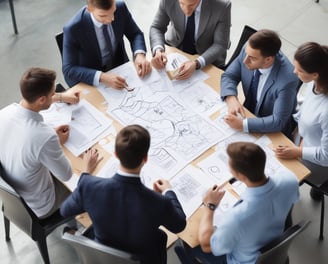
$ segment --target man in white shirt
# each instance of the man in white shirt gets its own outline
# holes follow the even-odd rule
[[[5,173],[5,179],[17,192],[39,218],[45,218],[49,216],[57,210],[62,202],[70,193],[68,190],[59,180],[66,181],[71,178],[72,172],[70,164],[63,152],[61,145],[65,143],[69,135],[69,125],[63,125],[55,129],[55,130],[44,123],[39,111],[48,109],[51,104],[56,101],[72,103],[78,103],[80,94],[70,90],[61,94],[55,93],[55,86],[56,72],[47,69],[37,68],[31,68],[24,73],[20,81],[20,85],[21,93],[23,98],[19,104],[15,103],[9,105],[0,111],[0,121],[1,125],[0,136],[1,151],[0,154],[0,161]]]

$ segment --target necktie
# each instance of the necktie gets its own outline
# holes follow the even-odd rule
[[[105,54],[103,54],[104,58],[103,56],[104,69],[107,70],[111,69],[112,67],[112,59],[114,55],[111,41],[108,31],[108,25],[104,25],[106,24],[102,25],[102,30],[105,42]]]
[[[182,42],[182,50],[187,53],[191,54],[195,54],[197,53],[195,47],[195,41],[194,37],[195,33],[195,17],[194,12],[192,15],[188,17],[187,24],[183,41]]]
[[[246,99],[244,105],[247,109],[253,113],[255,112],[257,101],[257,93],[260,75],[261,75],[261,73],[258,69],[254,71],[251,83],[250,88],[246,97]]]

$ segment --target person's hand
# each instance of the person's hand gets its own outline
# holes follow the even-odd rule
[[[69,126],[67,125],[62,125],[58,127],[55,130],[59,138],[60,144],[66,144],[64,143],[68,140],[69,134]]]
[[[135,67],[138,75],[142,78],[149,74],[150,73],[152,68],[150,63],[146,58],[145,54],[139,53],[138,53],[135,58],[134,61]]]
[[[153,187],[154,191],[161,193],[162,193],[166,190],[172,188],[171,184],[167,180],[163,179],[161,179],[157,180],[157,181],[153,183]]]
[[[167,61],[167,57],[164,51],[157,49],[154,56],[151,61],[151,63],[154,68],[159,70],[165,68]]]
[[[231,128],[241,131],[243,130],[243,123],[242,119],[235,115],[229,114],[227,114],[224,118],[225,121]]]
[[[302,156],[302,147],[292,146],[279,146],[273,149],[277,157],[283,159],[288,159],[301,158]]]
[[[207,191],[203,199],[203,202],[207,204],[210,203],[214,204],[216,207],[220,203],[226,191],[216,185],[215,185]]]
[[[239,112],[244,119],[246,116],[246,114],[244,109],[242,105],[239,101],[237,97],[235,96],[227,96],[225,100],[227,104],[228,108],[228,112],[229,114],[237,116]]]
[[[83,156],[83,172],[85,172],[91,174],[95,169],[99,163],[103,158],[104,157],[99,157],[99,154],[97,149],[93,149],[91,148],[86,151],[85,152]]]
[[[79,103],[80,99],[80,91],[75,91],[71,89],[69,89],[62,93],[61,94],[62,102],[70,104],[75,104]]]
[[[122,89],[128,87],[128,85],[125,79],[125,78],[122,77],[118,75],[111,73],[107,72],[105,73],[101,73],[100,78],[100,82],[105,84],[106,86],[111,87],[115,89],[121,90]]]
[[[196,62],[194,61],[189,61],[182,63],[180,67],[179,68],[177,77],[176,75],[176,80],[185,80],[191,77],[191,76],[194,72],[196,69]]]

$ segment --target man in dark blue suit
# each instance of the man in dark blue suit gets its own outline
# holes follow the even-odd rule
[[[179,202],[168,181],[162,179],[155,182],[153,191],[144,186],[140,180],[139,174],[147,159],[147,155],[150,144],[150,135],[142,126],[132,125],[124,128],[118,133],[115,145],[115,152],[120,162],[120,170],[111,178],[101,178],[82,172],[77,188],[62,205],[60,211],[63,216],[71,216],[87,211],[93,223],[95,239],[101,243],[137,254],[141,259],[141,263],[157,264],[166,263],[166,249],[167,235],[157,227],[162,226],[175,233],[180,232],[186,227],[186,217]]]
[[[83,7],[64,27],[63,51],[63,74],[68,85],[72,86],[80,82],[86,83],[90,85],[98,86],[100,82],[112,88],[121,89],[128,86],[123,76],[105,72],[128,61],[129,60],[125,49],[123,36],[126,36],[130,42],[134,59],[134,63],[138,74],[141,78],[150,73],[151,69],[150,62],[146,60],[146,47],[143,33],[136,24],[131,15],[124,2],[112,0],[87,0],[87,6]]]

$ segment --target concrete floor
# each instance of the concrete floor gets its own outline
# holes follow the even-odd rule
[[[84,0],[14,0],[19,35],[15,35],[12,26],[8,2],[7,0],[0,0],[0,85],[1,89],[0,108],[20,99],[18,83],[23,72],[28,68],[34,66],[46,67],[57,71],[59,82],[65,83],[61,71],[61,59],[54,37],[57,32],[61,31],[64,24],[85,2]],[[324,44],[328,44],[328,36],[326,28],[328,24],[328,0],[321,0],[318,5],[312,0],[278,0],[274,1],[264,0],[232,0],[232,20],[231,37],[232,45],[227,57],[232,53],[238,41],[242,28],[246,24],[258,29],[263,28],[268,28],[278,31],[283,41],[282,49],[291,60],[297,46],[306,41],[314,41]],[[326,240],[318,241],[320,204],[312,201],[309,197],[309,187],[304,185],[300,187],[301,197],[299,203],[295,206],[293,214],[295,222],[303,218],[311,220],[310,226],[293,243],[290,250],[290,264],[328,263],[328,226],[325,231]],[[11,242],[5,243],[3,221],[1,214],[0,219],[0,264],[19,263],[33,264],[42,262],[37,246],[23,233],[16,228],[12,228]],[[159,0],[127,0],[126,2],[135,19],[144,32],[149,47],[148,33],[150,24],[156,11]],[[74,251],[60,239],[62,226],[48,237],[48,246],[51,263],[79,263]],[[172,264],[179,263],[172,249],[168,251],[168,263]]]

